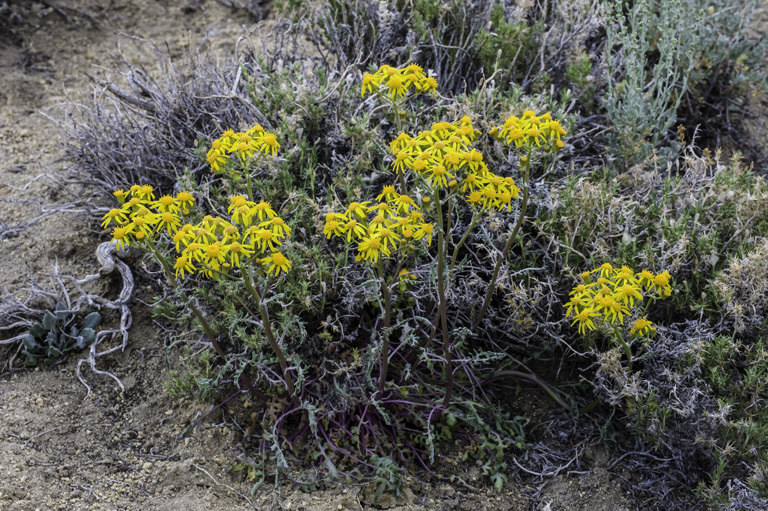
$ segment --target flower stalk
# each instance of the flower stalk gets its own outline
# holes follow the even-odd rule
[[[174,289],[180,292],[185,301],[189,306],[193,313],[200,323],[206,335],[210,340],[214,349],[221,358],[227,361],[227,355],[218,341],[216,335],[205,317],[193,301],[189,299],[183,289],[179,284],[175,277],[170,264],[162,254],[151,239],[147,239],[146,243],[152,255],[161,265],[168,280]]]
[[[470,329],[475,330],[482,321],[487,310],[494,292],[496,283],[502,262],[505,261],[523,222],[526,214],[529,197],[529,185],[530,163],[531,151],[529,150],[527,156],[520,157],[523,164],[521,189],[523,194],[520,212],[516,222],[509,236],[500,256],[495,264],[491,279],[481,308]]]
[[[452,395],[453,385],[452,356],[447,321],[447,308],[445,290],[444,272],[445,264],[445,241],[444,222],[442,210],[442,205],[440,200],[439,189],[436,188],[434,192],[434,200],[437,212],[438,229],[438,259],[437,276],[439,307],[439,312],[443,341],[443,352],[445,360],[444,377],[446,381],[446,385],[445,396],[443,402],[443,409],[447,409]]]
[[[383,392],[387,376],[389,361],[389,331],[391,319],[391,292],[384,276],[383,267],[383,259],[379,259],[377,265],[377,274],[380,282],[382,294],[384,299],[384,317],[382,321],[381,332],[382,332],[381,365],[378,388],[379,392]]]
[[[289,395],[293,395],[295,391],[294,381],[289,372],[286,358],[276,338],[272,329],[267,307],[263,302],[263,298],[253,284],[251,272],[246,265],[242,276],[246,289],[252,297],[257,303],[267,339],[270,346],[277,357],[285,380]]]

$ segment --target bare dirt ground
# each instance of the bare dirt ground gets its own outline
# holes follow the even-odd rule
[[[567,474],[521,486],[512,482],[498,495],[470,470],[462,476],[481,491],[410,478],[400,498],[388,494],[374,506],[371,485],[341,483],[310,494],[283,483],[278,489],[267,483],[252,496],[244,475],[232,472],[232,450],[242,436],[238,425],[219,414],[185,440],[179,436],[199,412],[207,412],[209,405],[172,398],[164,391],[169,369],[177,365],[178,353],[168,353],[147,308],[137,301],[132,305],[134,320],[128,349],[102,363],[126,385],[124,393],[110,378],[84,373],[94,392],[86,399],[86,389],[74,375],[78,356],[53,369],[14,372],[0,376],[0,510],[92,509],[97,510],[346,510],[378,508],[408,510],[630,510],[640,505],[628,498],[617,477],[607,471],[605,456],[597,452],[587,473]],[[20,295],[32,277],[44,283],[53,262],[60,262],[63,272],[81,277],[99,270],[93,250],[104,239],[95,223],[75,213],[55,213],[26,226],[41,213],[39,203],[64,204],[73,198],[62,182],[68,173],[61,132],[43,113],[56,118],[64,111],[57,107],[67,99],[88,104],[95,92],[87,74],[101,76],[117,50],[150,73],[157,69],[154,55],[131,38],[132,34],[147,38],[176,59],[208,37],[206,50],[221,56],[233,51],[238,36],[255,25],[246,13],[212,1],[184,3],[137,0],[114,0],[104,7],[98,2],[70,1],[63,13],[37,6],[12,33],[3,33],[0,42],[0,245],[4,258],[0,270],[0,286]],[[78,14],[76,10],[93,14],[95,21]],[[108,292],[109,282],[95,284]]]

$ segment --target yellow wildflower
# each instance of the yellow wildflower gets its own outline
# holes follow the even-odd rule
[[[267,276],[273,271],[275,276],[278,276],[281,271],[287,274],[292,268],[291,262],[279,251],[275,251],[265,258],[261,259],[261,264],[267,268]]]
[[[375,236],[363,238],[363,239],[358,246],[358,250],[363,259],[375,263],[378,261],[380,253],[382,253],[386,256],[390,256],[390,253],[386,246],[384,246],[380,239]]]
[[[645,318],[640,318],[635,321],[630,330],[630,334],[634,335],[643,336],[649,334],[655,333],[655,328],[651,322]]]
[[[176,275],[177,279],[180,276],[183,280],[185,277],[185,272],[193,273],[196,269],[190,260],[189,256],[182,254],[177,259],[174,265]]]
[[[595,326],[592,318],[599,315],[593,310],[589,308],[585,308],[576,315],[576,319],[572,322],[572,326],[578,322],[578,331],[582,334],[586,334],[587,330],[594,330]]]

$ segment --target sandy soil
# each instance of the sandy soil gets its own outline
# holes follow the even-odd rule
[[[286,484],[277,489],[268,483],[253,495],[242,474],[232,473],[232,449],[241,439],[241,431],[230,415],[215,414],[204,428],[181,440],[180,433],[209,405],[172,398],[164,391],[169,369],[178,365],[177,353],[168,353],[147,308],[137,301],[133,304],[134,324],[128,349],[102,363],[126,385],[123,393],[113,380],[85,372],[94,393],[85,400],[86,390],[75,377],[76,356],[57,368],[10,373],[0,376],[0,508],[6,510],[60,509],[129,510],[280,510],[344,510],[367,509],[438,510],[626,510],[638,508],[605,467],[605,456],[593,455],[592,470],[521,485],[510,483],[500,495],[485,485],[471,470],[462,477],[481,488],[480,492],[411,478],[399,499],[388,494],[374,507],[370,485],[340,483],[309,495]],[[17,233],[12,232],[41,214],[40,203],[63,204],[73,199],[63,182],[69,172],[63,154],[61,134],[43,112],[55,118],[63,113],[57,106],[67,99],[88,103],[94,93],[88,74],[101,76],[119,47],[127,58],[151,71],[157,67],[152,54],[128,36],[146,36],[176,59],[209,35],[208,51],[221,55],[232,52],[237,37],[254,24],[243,11],[232,10],[217,2],[190,3],[190,9],[181,9],[183,3],[140,0],[113,0],[104,11],[98,2],[71,1],[65,5],[95,14],[96,24],[68,9],[77,26],[58,13],[37,9],[11,36],[0,40],[0,247],[5,256],[0,269],[0,285],[17,294],[33,278],[44,281],[52,263],[58,260],[64,272],[80,277],[98,271],[93,249],[103,239],[95,222],[74,213],[57,213],[44,218]],[[95,284],[97,290],[109,292],[109,282]]]

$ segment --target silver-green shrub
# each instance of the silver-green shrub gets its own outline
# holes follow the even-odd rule
[[[689,75],[695,64],[695,51],[700,42],[700,27],[704,14],[697,9],[693,9],[694,0],[675,0],[657,3],[649,0],[641,0],[633,5],[623,1],[616,4],[607,1],[605,6],[608,17],[606,25],[606,80],[608,84],[604,104],[613,127],[613,151],[627,166],[640,162],[662,143],[666,133],[676,121],[676,111],[688,86]]]

